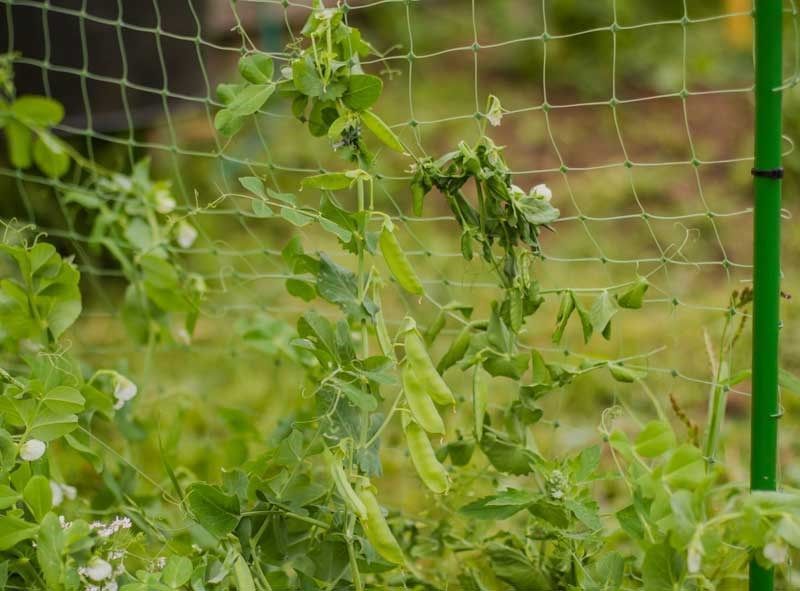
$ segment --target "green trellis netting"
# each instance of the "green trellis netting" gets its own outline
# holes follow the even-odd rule
[[[382,56],[363,63],[365,71],[384,77],[381,114],[403,142],[434,158],[485,132],[503,147],[517,186],[549,185],[561,216],[542,240],[541,286],[544,294],[571,290],[589,305],[599,293],[646,277],[650,284],[641,313],[622,316],[610,341],[584,346],[577,326],[571,326],[561,344],[551,344],[552,326],[527,326],[526,345],[576,362],[605,357],[648,372],[650,378],[631,395],[598,385],[597,397],[634,409],[650,395],[702,409],[719,385],[721,368],[710,365],[733,294],[752,285],[753,199],[752,195],[754,83],[751,4],[735,0],[711,2],[669,0],[665,2],[476,0],[367,0],[346,2],[348,21],[362,29]],[[288,106],[271,100],[232,139],[216,132],[213,119],[222,105],[215,91],[217,84],[233,80],[238,57],[256,50],[270,54],[279,68],[288,62],[283,49],[300,30],[312,6],[309,1],[247,0],[0,0],[6,30],[0,31],[0,52],[13,53],[18,93],[51,95],[65,105],[66,117],[55,129],[84,159],[103,169],[127,172],[148,157],[153,178],[168,181],[178,205],[171,215],[187,220],[199,235],[188,242],[165,236],[161,245],[183,261],[207,287],[191,349],[177,324],[170,358],[201,366],[223,356],[247,356],[277,321],[292,326],[306,304],[287,295],[284,282],[293,278],[280,253],[290,238],[298,234],[309,251],[335,244],[335,236],[287,215],[267,215],[237,179],[258,175],[272,191],[297,195],[297,209],[320,198],[312,191],[298,191],[303,176],[344,167],[323,138],[305,139]],[[126,358],[146,375],[159,360],[150,346],[133,344],[124,333],[120,311],[126,281],[117,261],[93,239],[89,223],[68,197],[91,181],[91,173],[78,171],[52,181],[32,169],[22,170],[0,160],[0,217],[11,227],[45,233],[65,252],[73,253],[83,275],[86,316],[75,330],[73,347],[98,358]],[[394,154],[377,153],[376,209],[389,213],[425,286],[424,302],[397,290],[386,306],[389,325],[399,326],[409,311],[425,326],[458,301],[489,304],[498,288],[481,264],[463,260],[456,223],[445,203],[429,197],[422,217],[412,214],[408,164]],[[553,428],[552,447],[592,436],[598,418],[575,412],[594,393],[571,387],[544,416]],[[785,95],[800,80],[797,6],[793,0],[783,4]],[[745,416],[749,409],[750,385],[747,379],[728,391],[728,412]],[[745,345],[717,360],[737,369],[750,368],[750,350]],[[788,323],[783,334],[785,365],[792,369],[794,327]],[[784,274],[782,287],[788,297],[800,284],[791,273]],[[796,169],[789,139],[783,142],[786,169]],[[156,385],[152,405],[176,395]],[[785,442],[798,433],[791,424],[781,435]],[[498,99],[502,116],[490,110],[492,95]]]

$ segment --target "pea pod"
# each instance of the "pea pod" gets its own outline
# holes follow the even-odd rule
[[[484,420],[488,402],[488,374],[478,365],[475,369],[473,380],[473,407],[475,436],[478,441],[481,441],[483,432]]]
[[[449,387],[435,368],[422,339],[416,331],[412,330],[405,335],[405,348],[408,362],[419,382],[431,398],[439,405],[455,405],[455,399]]]
[[[352,487],[349,479],[341,464],[327,448],[323,453],[323,457],[327,465],[337,491],[347,507],[361,519],[365,519],[367,515],[367,511],[365,506]]]
[[[436,367],[437,371],[442,374],[448,369],[460,361],[466,353],[469,347],[471,339],[471,332],[469,327],[465,327],[452,342],[449,348],[442,357]]]
[[[422,295],[424,291],[421,281],[414,270],[407,256],[403,250],[393,232],[385,224],[380,235],[379,241],[380,249],[383,255],[384,259],[392,274],[403,289],[412,294],[417,295]]]
[[[415,373],[413,368],[406,364],[402,371],[402,381],[406,399],[412,414],[417,422],[429,433],[440,434],[445,434],[444,424],[433,401],[421,385]]]
[[[425,485],[433,492],[439,494],[445,494],[449,487],[448,476],[445,468],[437,459],[433,448],[427,434],[423,430],[416,421],[410,420],[404,429],[411,458],[417,472]]]
[[[402,550],[387,523],[375,496],[369,488],[363,488],[359,491],[358,496],[366,508],[366,518],[361,520],[366,537],[381,557],[392,563],[401,565],[406,562]]]

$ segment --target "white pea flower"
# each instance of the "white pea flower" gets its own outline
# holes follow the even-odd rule
[[[184,221],[182,221],[177,225],[176,238],[177,243],[183,248],[188,249],[193,245],[198,235],[198,231],[190,224]]]
[[[176,206],[176,202],[167,189],[158,189],[155,194],[155,208],[158,213],[167,214],[173,211]]]
[[[113,570],[111,565],[106,561],[101,558],[94,556],[83,570],[82,568],[82,573],[88,578],[97,582],[102,581],[111,577]]]
[[[494,127],[500,126],[503,118],[503,110],[499,100],[496,96],[490,94],[489,101],[489,105],[487,110],[486,117],[490,124]]]
[[[77,489],[73,486],[64,484],[60,484],[60,487],[66,499],[71,500],[75,500],[77,496]]]
[[[63,502],[64,498],[64,492],[61,487],[60,484],[50,479],[49,483],[51,491],[52,505],[57,507]]]
[[[778,542],[772,542],[765,545],[763,549],[763,556],[772,563],[776,565],[782,564],[786,562],[788,558],[788,549],[786,545]]]
[[[19,454],[23,461],[35,461],[42,457],[46,449],[46,445],[43,441],[36,439],[29,439],[20,446]]]
[[[114,381],[114,391],[113,393],[118,402],[123,404],[136,396],[139,388],[128,378],[120,374],[116,374]]]
[[[547,202],[551,201],[552,197],[552,192],[549,187],[545,184],[538,184],[532,188],[530,194],[535,197],[542,199]]]

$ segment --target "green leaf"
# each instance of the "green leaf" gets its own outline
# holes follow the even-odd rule
[[[635,285],[619,297],[617,301],[620,307],[631,309],[640,309],[643,304],[643,298],[649,287],[649,283],[645,277],[639,277]]]
[[[472,502],[462,507],[458,511],[469,518],[484,520],[499,520],[506,519],[525,509],[540,498],[539,494],[527,491],[509,489],[498,494],[482,498]]]
[[[11,106],[11,111],[14,116],[27,122],[40,127],[49,127],[57,124],[61,122],[64,116],[64,108],[60,103],[50,98],[33,95],[25,95],[15,100]]]
[[[302,210],[289,207],[281,207],[279,213],[281,217],[297,227],[303,227],[313,222],[315,218],[311,215],[303,212]]]
[[[238,65],[239,72],[245,80],[254,84],[264,84],[270,82],[272,78],[274,68],[272,58],[262,53],[253,53],[240,58]]]
[[[563,334],[565,330],[570,317],[575,309],[575,297],[571,291],[564,291],[561,295],[559,310],[556,319],[556,327],[552,336],[552,342],[555,344],[559,344],[563,338]]]
[[[642,567],[643,591],[674,591],[682,587],[681,582],[683,578],[684,565],[682,557],[665,541],[660,544],[651,546],[646,552]]]
[[[636,437],[634,448],[635,452],[641,456],[649,458],[656,457],[661,455],[674,447],[676,442],[674,433],[670,425],[663,421],[658,421],[654,420],[649,422]]]
[[[363,313],[358,291],[357,283],[355,274],[337,264],[323,253],[320,257],[320,266],[317,278],[317,291],[321,297],[330,302],[337,305],[348,314],[359,316]]]
[[[371,111],[367,110],[360,113],[361,121],[384,145],[397,152],[401,153],[405,153],[405,149],[399,139],[387,124],[380,118]]]
[[[266,202],[259,200],[253,200],[251,203],[251,207],[254,215],[260,218],[266,218],[273,217],[274,213],[273,211]]]
[[[12,119],[7,122],[5,129],[6,141],[11,163],[15,168],[26,169],[30,167],[33,162],[32,155],[33,133],[26,127],[17,121]]]
[[[13,515],[7,514],[0,517],[0,551],[9,550],[21,541],[34,537],[38,530],[38,526]]]
[[[664,468],[663,473],[663,480],[672,488],[680,488],[693,489],[698,487],[702,483],[706,476],[705,467],[705,462],[701,451],[695,446],[688,444],[684,444],[674,450]]]
[[[355,406],[365,412],[374,412],[377,408],[377,401],[374,396],[365,391],[356,383],[350,383],[339,380],[334,380],[335,387],[341,391],[348,400]]]
[[[634,505],[629,505],[616,513],[616,517],[623,531],[635,540],[639,541],[645,539],[645,530],[641,519]]]
[[[42,410],[36,417],[31,426],[30,433],[30,437],[42,440],[48,442],[58,438],[74,430],[78,424],[78,418],[76,414],[57,413],[47,410]]]
[[[316,288],[314,284],[300,279],[288,278],[285,283],[287,291],[292,296],[297,297],[307,302],[312,301],[316,296]]]
[[[76,413],[80,412],[84,409],[85,399],[77,389],[67,386],[57,386],[46,393],[43,399],[43,403],[52,411],[56,413]]]
[[[509,440],[502,436],[498,436],[494,431],[485,429],[480,444],[481,449],[495,468],[500,471],[516,475],[522,475],[529,474],[540,460],[535,453]]]
[[[381,79],[375,76],[363,74],[354,74],[349,77],[347,89],[342,98],[345,105],[349,108],[355,111],[363,111],[373,105],[379,98],[383,88],[383,83]]]
[[[339,172],[330,172],[304,178],[301,182],[302,189],[309,188],[314,188],[324,190],[332,190],[330,191],[345,189],[349,188],[354,182],[355,178],[347,173]]]
[[[190,580],[193,570],[192,560],[184,556],[172,555],[167,560],[161,574],[161,581],[172,589],[177,589],[183,587]]]
[[[619,308],[617,304],[608,291],[603,291],[594,302],[590,311],[590,317],[592,325],[595,331],[602,333],[604,337],[608,338],[607,329],[612,318],[617,312]]]
[[[42,132],[35,141],[33,147],[33,159],[37,166],[46,176],[56,179],[62,177],[70,169],[71,159],[64,146],[57,138],[46,132]]]
[[[36,553],[39,567],[50,591],[59,591],[63,589],[62,580],[62,555],[65,544],[65,535],[58,518],[54,513],[49,512],[42,519],[36,541]]]
[[[0,510],[5,509],[12,506],[21,499],[21,495],[9,486],[6,484],[0,484]]]
[[[263,182],[260,178],[252,176],[245,176],[238,179],[240,183],[245,189],[258,196],[264,199],[267,197]]]
[[[215,114],[214,122],[215,128],[222,134],[226,136],[230,136],[234,135],[243,127],[244,123],[243,117],[238,116],[227,109],[222,109]]]
[[[323,91],[323,83],[318,74],[313,62],[309,56],[305,59],[297,59],[292,64],[292,78],[295,88],[303,94],[310,97],[318,97],[322,95]]]
[[[220,539],[235,529],[240,519],[239,499],[234,495],[228,495],[224,493],[217,487],[202,483],[195,483],[190,486],[186,498],[188,506],[195,520],[215,538]]]
[[[230,112],[237,117],[241,117],[253,114],[259,110],[273,93],[275,88],[274,84],[255,84],[246,87],[240,91],[226,108]]]

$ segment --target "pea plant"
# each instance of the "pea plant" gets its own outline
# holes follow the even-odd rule
[[[305,176],[296,192],[280,191],[259,175],[239,178],[243,193],[223,196],[249,199],[255,217],[283,219],[293,227],[317,228],[336,240],[337,252],[312,250],[296,235],[282,249],[287,293],[308,305],[291,332],[269,323],[248,328],[250,338],[271,338],[270,354],[282,354],[305,373],[300,411],[280,423],[262,454],[224,472],[219,483],[203,482],[163,461],[167,486],[150,495],[115,484],[93,434],[105,422],[122,424],[138,390],[131,380],[112,370],[89,371],[68,356],[62,337],[81,311],[77,269],[45,243],[2,246],[13,270],[0,283],[0,338],[11,369],[2,371],[0,451],[0,587],[38,589],[307,591],[396,590],[530,591],[705,590],[740,587],[748,560],[785,569],[790,548],[800,548],[800,497],[793,492],[751,493],[730,481],[718,450],[727,390],[747,377],[728,363],[747,317],[750,292],[735,293],[713,369],[711,407],[701,446],[700,430],[674,397],[666,410],[646,383],[647,371],[624,360],[589,357],[576,366],[530,342],[525,330],[530,321],[553,325],[552,343],[560,344],[571,321],[586,341],[610,337],[618,315],[642,309],[651,282],[646,275],[600,293],[541,289],[541,242],[558,220],[557,198],[544,183],[526,190],[516,185],[502,151],[487,134],[436,159],[415,153],[376,112],[384,82],[361,64],[382,57],[348,22],[345,7],[331,8],[316,0],[303,30],[286,49],[286,65],[276,70],[271,56],[254,51],[241,57],[238,83],[221,85],[215,127],[226,137],[242,132],[257,111],[282,101],[307,131],[342,156],[343,169]],[[203,291],[200,281],[176,265],[164,243],[184,220],[166,217],[175,206],[166,184],[150,181],[145,162],[130,175],[94,178],[64,200],[95,212],[96,240],[112,252],[120,242],[132,248],[113,256],[139,280],[130,287],[125,305],[149,323],[167,313],[185,313],[190,331]],[[403,246],[400,220],[377,208],[375,159],[386,149],[407,162],[411,213],[419,216],[432,199],[442,200],[452,213],[462,257],[482,265],[497,284],[497,297],[486,307],[477,302],[436,302]],[[558,417],[546,417],[544,400],[593,372],[649,393],[654,420],[642,420],[627,405],[612,406],[598,417],[598,442],[576,451],[544,453],[533,435]],[[100,521],[85,519],[93,511],[45,459],[54,445],[67,445],[101,473],[115,496],[114,515]],[[416,472],[426,507],[387,510],[387,441],[400,441],[407,452],[400,466]],[[436,318],[426,325],[409,315],[398,326],[386,317],[390,289],[419,300]],[[490,96],[485,122],[502,125],[502,105]],[[39,139],[52,119],[19,123]],[[154,340],[152,329],[128,322],[133,338]],[[541,320],[547,298],[555,299],[556,318]],[[514,388],[510,400],[495,395],[501,385]],[[470,384],[467,397],[451,384]],[[319,195],[318,206],[309,205],[309,194]]]
[[[129,174],[107,170],[95,161],[88,159],[58,134],[57,127],[65,117],[64,106],[51,98],[31,95],[17,96],[12,67],[15,54],[0,58],[0,128],[4,132],[10,164],[21,171],[37,170],[44,175],[76,227],[87,232],[87,243],[94,252],[110,254],[116,261],[129,285],[125,297],[123,315],[129,333],[140,342],[186,342],[191,338],[201,301],[207,290],[201,277],[186,270],[175,250],[189,251],[199,236],[189,214],[179,213],[170,182],[151,179],[149,158],[143,158],[135,164]]]

